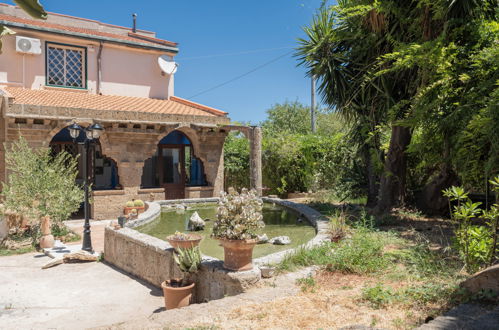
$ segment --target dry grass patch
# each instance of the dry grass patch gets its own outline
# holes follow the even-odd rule
[[[351,325],[361,325],[391,329],[398,329],[409,328],[419,320],[423,315],[400,307],[394,306],[378,309],[373,308],[361,301],[362,289],[367,285],[371,285],[376,281],[374,277],[351,274],[332,273],[327,271],[318,273],[314,278],[315,284],[314,290],[303,290],[295,296],[287,297],[266,303],[249,305],[233,309],[227,316],[227,319],[216,325],[223,328],[242,329],[303,329],[336,328]]]

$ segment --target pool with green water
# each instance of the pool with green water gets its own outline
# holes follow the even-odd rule
[[[213,222],[216,218],[216,212],[217,206],[214,204],[203,204],[193,206],[184,211],[169,210],[163,211],[159,217],[151,222],[134,229],[144,233],[165,240],[166,236],[175,233],[176,231],[187,232],[187,226],[189,219],[196,210],[203,220],[210,219],[206,223],[205,230],[195,232],[203,237],[200,247],[203,254],[217,258],[223,259],[223,249],[217,240],[210,237],[212,230]],[[277,236],[289,236],[291,240],[291,245],[285,245],[259,244],[254,248],[253,257],[257,258],[280,251],[296,247],[307,242],[315,236],[315,230],[306,219],[302,218],[296,213],[281,206],[265,203],[263,210],[263,217],[266,225],[263,229],[259,230],[259,234],[265,233],[270,238]]]

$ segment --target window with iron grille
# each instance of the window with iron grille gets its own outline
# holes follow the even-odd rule
[[[70,46],[51,43],[47,43],[46,52],[47,65],[46,70],[47,74],[46,83],[49,86],[53,86],[79,88],[86,88],[86,49],[82,47]]]

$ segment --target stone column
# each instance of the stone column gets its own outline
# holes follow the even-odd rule
[[[259,196],[263,195],[262,194],[262,145],[261,147],[262,139],[262,135],[261,128],[256,126],[252,126],[249,132],[250,148],[250,184],[251,188],[256,190]]]

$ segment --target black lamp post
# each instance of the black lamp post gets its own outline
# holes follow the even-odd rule
[[[93,250],[91,240],[91,235],[89,217],[89,196],[88,192],[89,188],[88,179],[88,151],[90,143],[99,138],[103,130],[104,130],[102,126],[96,123],[84,128],[75,123],[74,123],[69,126],[69,131],[71,136],[75,141],[79,137],[81,132],[84,132],[84,141],[78,143],[83,145],[84,149],[82,157],[83,167],[83,177],[84,193],[85,197],[84,202],[84,215],[85,219],[83,237],[82,250],[93,253]]]

